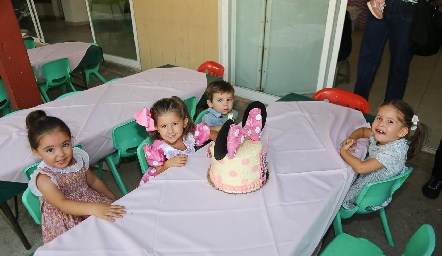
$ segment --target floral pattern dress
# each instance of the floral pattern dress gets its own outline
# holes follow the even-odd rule
[[[112,200],[94,190],[87,185],[86,180],[86,174],[89,167],[89,158],[86,152],[78,148],[74,148],[73,156],[74,154],[75,164],[62,169],[52,167],[42,161],[38,166],[36,171],[31,176],[29,186],[31,190],[40,200],[40,206],[42,218],[42,228],[43,242],[48,243],[58,236],[85,220],[89,216],[76,216],[64,213],[53,206],[46,200],[38,189],[36,183],[37,174],[49,176],[52,180],[67,198],[73,200],[81,202],[112,202]]]
[[[194,134],[188,134],[187,136],[183,137],[183,141],[187,149],[183,150],[176,149],[161,140],[155,140],[152,145],[146,144],[144,147],[145,156],[148,164],[150,166],[142,178],[138,185],[138,187],[148,182],[151,178],[156,176],[156,168],[164,165],[167,160],[173,157],[180,155],[188,155],[195,152],[195,146],[200,146],[209,140],[210,136],[210,127],[206,123],[202,122],[197,124],[195,130]]]
[[[405,138],[399,139],[384,145],[377,145],[373,134],[371,134],[369,140],[369,146],[367,160],[373,158],[379,161],[383,166],[383,167],[375,171],[364,174],[360,174],[351,186],[343,202],[342,206],[346,209],[351,209],[355,207],[354,202],[365,185],[369,183],[388,179],[400,174],[401,174],[407,170],[405,163],[407,158],[408,144]],[[386,206],[391,202],[391,197],[384,202],[384,203],[379,206],[372,206],[370,210],[377,210]]]

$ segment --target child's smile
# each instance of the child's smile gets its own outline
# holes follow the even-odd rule
[[[183,120],[177,114],[173,112],[169,112],[158,117],[158,119],[155,125],[156,128],[165,142],[170,145],[174,147],[182,144],[182,137],[184,129],[187,124],[188,120],[187,118]]]
[[[51,132],[50,132],[43,135],[40,140],[39,146],[36,151],[33,148],[33,152],[47,164],[54,167],[62,169],[72,164],[74,160],[73,159],[73,151],[72,146],[71,139],[66,133],[61,131],[56,130]]]
[[[372,131],[377,142],[381,145],[388,143],[403,137],[408,133],[408,128],[404,127],[402,123],[399,118],[400,112],[394,108],[387,105],[379,108],[377,115],[372,125]]]

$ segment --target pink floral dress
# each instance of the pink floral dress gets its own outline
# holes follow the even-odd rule
[[[195,130],[194,134],[189,134],[182,139],[187,149],[183,150],[176,149],[160,140],[155,140],[152,145],[146,144],[144,147],[145,156],[148,164],[150,166],[146,172],[143,176],[138,186],[142,185],[149,181],[151,178],[156,176],[156,168],[164,165],[167,160],[178,155],[188,155],[195,152],[195,146],[200,146],[209,140],[210,136],[210,127],[206,123],[202,122],[197,124]]]
[[[88,186],[86,182],[86,173],[89,168],[89,158],[86,152],[78,148],[74,148],[74,152],[75,164],[62,169],[56,168],[48,165],[43,161],[38,165],[37,169],[31,176],[29,186],[31,190],[40,200],[40,206],[42,217],[42,228],[43,242],[48,243],[58,236],[85,220],[89,216],[76,216],[64,213],[53,206],[46,200],[36,186],[36,178],[38,174],[48,175],[51,179],[68,199],[83,202],[112,202],[112,200],[99,193]]]

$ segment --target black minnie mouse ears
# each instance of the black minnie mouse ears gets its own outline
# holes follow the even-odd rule
[[[265,105],[262,102],[258,101],[254,101],[249,104],[245,110],[244,113],[242,121],[242,126],[244,127],[245,124],[249,115],[249,113],[252,109],[257,108],[261,109],[262,123],[262,128],[264,128],[266,121],[266,115],[267,117],[266,109]]]
[[[225,157],[227,153],[227,141],[228,133],[230,129],[230,126],[235,123],[234,122],[233,120],[229,119],[223,125],[219,131],[215,142],[214,149],[214,155],[215,159],[219,161]]]

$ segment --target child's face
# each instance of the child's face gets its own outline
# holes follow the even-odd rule
[[[398,115],[403,115],[399,111],[392,107],[387,105],[380,108],[377,113],[376,117],[372,125],[372,131],[377,142],[381,145],[383,145],[403,137],[408,133],[408,128],[403,126],[398,117]]]
[[[41,159],[47,164],[54,167],[59,168],[65,168],[73,163],[73,152],[71,139],[66,133],[61,131],[56,130],[45,134],[41,138],[37,150],[32,149],[33,153]]]
[[[188,120],[186,117],[183,121],[175,112],[169,112],[160,116],[159,116],[157,121],[155,127],[160,134],[164,141],[165,142],[170,145],[173,146],[182,141],[182,137],[184,129],[187,125]]]
[[[212,101],[208,100],[207,101],[208,106],[214,109],[215,111],[224,115],[230,113],[233,107],[234,98],[232,93],[214,93],[212,99],[213,97]]]

